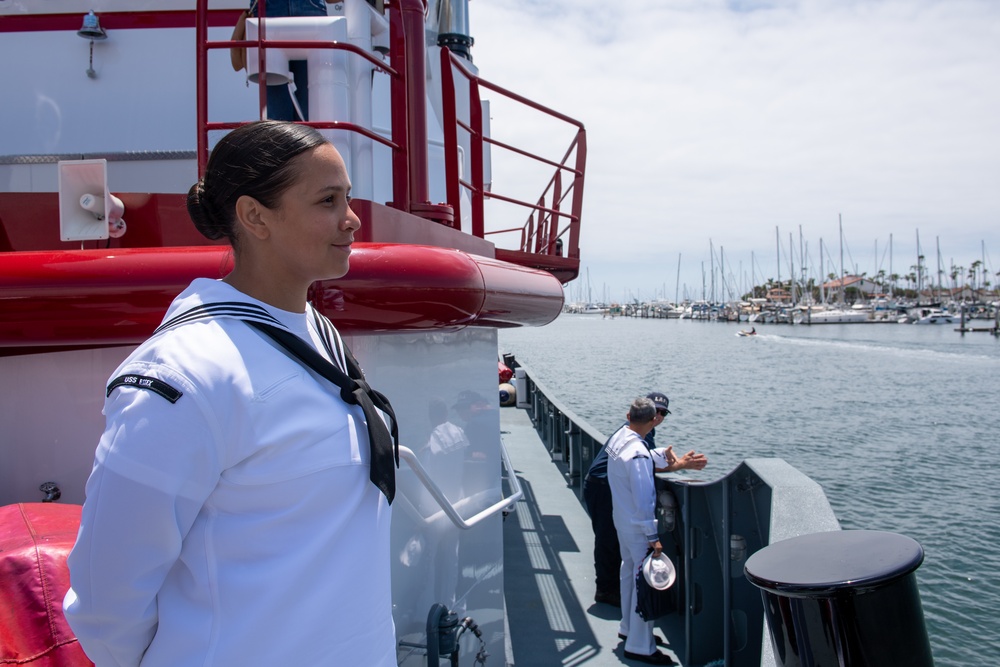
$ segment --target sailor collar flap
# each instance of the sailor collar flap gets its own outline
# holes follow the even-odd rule
[[[340,396],[346,403],[360,406],[365,415],[370,445],[370,479],[382,492],[391,505],[395,491],[395,467],[399,466],[399,449],[398,427],[392,406],[385,396],[368,385],[357,361],[335,333],[331,323],[313,308],[311,313],[330,357],[342,362],[347,372],[321,355],[309,344],[284,326],[280,321],[258,305],[244,302],[231,301],[201,304],[179,313],[162,324],[153,335],[194,321],[223,318],[238,319],[270,338],[289,356],[311,369],[340,389]],[[378,410],[389,417],[391,427],[387,428]]]
[[[624,460],[631,460],[635,458],[651,458],[648,450],[643,439],[635,432],[625,427],[625,433],[619,438],[613,440],[607,447],[609,458]]]

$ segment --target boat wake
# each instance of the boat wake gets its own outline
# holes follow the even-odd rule
[[[888,344],[875,341],[847,341],[774,335],[763,336],[759,334],[755,338],[762,338],[794,346],[842,349],[846,351],[861,353],[886,354],[914,359],[932,361],[948,360],[1000,366],[1000,358],[994,356],[964,352],[953,352],[894,344]]]

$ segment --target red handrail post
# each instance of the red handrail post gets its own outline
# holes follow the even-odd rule
[[[263,43],[266,41],[265,33],[266,15],[266,0],[259,0],[258,5],[258,88],[259,112],[259,118],[264,119],[266,114],[267,98],[267,93],[266,89],[267,83],[266,54],[266,48]]]
[[[550,221],[545,234],[545,254],[552,255],[555,240],[559,233],[559,214],[562,195],[562,189],[561,185],[562,175],[562,170],[557,170],[554,177],[552,207],[553,211],[550,215],[549,220]]]
[[[404,30],[402,13],[396,1],[390,4],[390,63],[397,74],[390,82],[392,139],[396,146],[392,159],[393,189],[393,207],[408,213],[410,206],[409,149],[407,81],[409,77],[407,70],[406,36]]]
[[[208,139],[207,132],[208,113],[207,90],[208,67],[207,50],[207,0],[198,0],[196,7],[196,82],[197,166],[199,178],[203,175],[207,164],[208,154]]]
[[[405,73],[405,83],[408,104],[406,105],[409,137],[408,150],[410,199],[406,204],[409,210],[414,203],[429,203],[428,164],[427,140],[428,136],[425,100],[426,96],[426,86],[424,22],[424,0],[398,0],[401,17],[401,25],[404,36],[406,57],[405,65],[402,69]]]
[[[472,131],[470,138],[470,148],[471,182],[473,186],[471,194],[472,222],[472,234],[477,237],[485,238],[484,209],[484,194],[485,190],[484,173],[483,127],[482,106],[478,81],[470,80],[469,84],[470,110],[470,124]]]
[[[458,143],[457,134],[458,130],[457,113],[457,105],[453,71],[451,63],[451,51],[447,48],[442,46],[440,53],[443,120],[445,174],[447,203],[452,207],[454,218],[452,226],[456,229],[461,229],[461,218],[460,197],[461,191]]]
[[[573,216],[570,223],[569,246],[567,250],[567,256],[579,260],[579,243],[581,218],[584,190],[584,171],[586,163],[586,155],[587,151],[585,130],[581,127],[577,134],[576,159],[576,174],[573,184],[573,201],[572,206]]]
[[[538,198],[539,217],[537,229],[534,238],[534,246],[533,253],[538,254],[541,250],[545,231],[548,227],[547,223],[550,219],[550,213],[543,213],[545,207],[545,195],[544,194]]]

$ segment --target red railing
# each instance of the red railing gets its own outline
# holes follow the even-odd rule
[[[340,42],[266,40],[266,0],[258,2],[260,19],[257,40],[208,41],[208,0],[197,0],[196,12],[197,122],[197,157],[199,174],[203,174],[208,158],[208,135],[210,131],[232,129],[239,126],[242,122],[209,122],[208,117],[208,51],[212,49],[257,48],[258,58],[258,72],[266,72],[266,48],[311,48],[340,50],[350,52],[370,62],[374,67],[390,76],[392,104],[392,139],[388,140],[366,128],[356,124],[342,121],[310,121],[301,123],[319,129],[331,129],[355,132],[390,148],[393,153],[393,197],[397,207],[407,210],[413,188],[409,175],[412,170],[408,162],[410,143],[407,130],[410,123],[407,110],[411,106],[406,103],[408,91],[404,81],[411,78],[404,75],[402,66],[391,67],[373,55],[354,45]],[[419,34],[423,34],[423,12],[424,0],[398,0],[391,5],[398,9],[389,13],[390,25],[390,50],[392,62],[403,64],[418,61],[422,72],[423,57],[416,59],[406,53],[407,42],[418,42],[422,50],[423,40],[406,40],[405,33],[414,31],[411,15],[415,13],[411,5],[418,4],[420,21]],[[260,76],[258,80],[259,102],[262,119],[266,106],[266,77]],[[426,137],[424,137],[423,159],[426,164]]]
[[[424,24],[425,0],[386,0],[390,27],[390,65],[352,44],[322,41],[282,41],[265,39],[266,19],[261,18],[256,40],[208,41],[208,0],[196,0],[198,169],[203,174],[208,158],[208,132],[236,128],[241,122],[209,122],[208,117],[208,53],[209,49],[257,48],[259,72],[266,72],[266,48],[320,48],[346,51],[363,58],[391,78],[391,141],[357,124],[340,121],[310,121],[302,123],[320,129],[332,129],[358,133],[392,149],[393,207],[461,229],[461,188],[467,188],[471,203],[471,234],[479,237],[520,231],[519,253],[563,259],[550,265],[514,257],[510,260],[543,268],[554,268],[563,282],[575,276],[579,261],[579,240],[586,155],[586,136],[582,123],[480,78],[446,48],[441,49],[446,194],[447,202],[434,204],[429,201],[428,146],[426,110]],[[554,161],[484,135],[480,92],[483,88],[577,128],[574,137],[561,161]],[[531,202],[486,190],[484,178],[485,143],[553,167],[555,172],[538,200]],[[485,231],[485,202],[488,198],[531,209],[527,221],[519,228]],[[459,118],[453,76],[457,70],[469,86],[468,124]],[[469,180],[459,177],[459,128],[469,134]],[[261,112],[266,106],[266,77],[258,77]],[[564,189],[564,172],[571,176],[571,183]],[[568,212],[564,206],[566,197],[572,197]],[[261,0],[259,14],[263,17],[265,0]]]
[[[453,208],[457,226],[461,220],[460,188],[465,187],[470,192],[472,233],[481,236],[521,231],[519,251],[534,254],[561,256],[579,259],[579,240],[586,156],[586,133],[582,123],[490,82],[471,72],[460,57],[442,47],[441,54],[445,163],[448,202]],[[576,132],[561,161],[557,162],[484,135],[482,124],[481,87],[577,128]],[[483,174],[484,144],[488,144],[556,168],[538,201],[533,203],[485,190]],[[485,232],[484,203],[487,197],[531,209],[524,226]],[[458,129],[464,130],[470,138],[471,181],[459,178]],[[454,73],[457,69],[469,85],[468,124],[458,117]],[[562,191],[564,171],[572,176],[572,181],[566,191]],[[572,197],[569,212],[562,208],[567,195]],[[562,239],[568,232],[568,247],[560,249]],[[575,158],[572,166],[568,164],[571,158]]]

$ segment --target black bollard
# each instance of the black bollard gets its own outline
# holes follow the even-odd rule
[[[809,534],[777,542],[756,552],[746,562],[744,572],[750,582],[761,589],[769,629],[777,663],[780,667],[934,667],[914,572],[923,561],[923,550],[917,542],[905,536],[881,531],[851,530]]]

